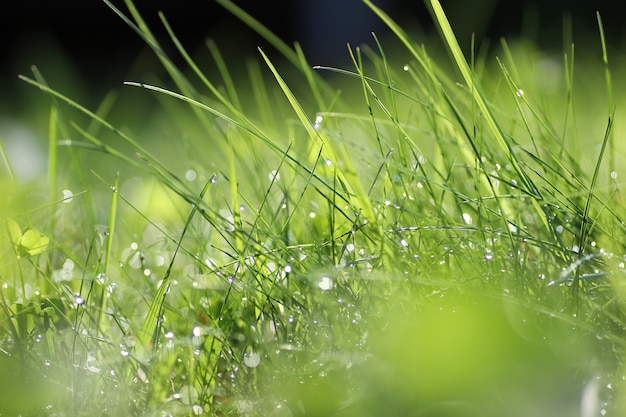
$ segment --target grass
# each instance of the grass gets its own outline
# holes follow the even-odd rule
[[[31,184],[19,179],[7,152],[1,147],[4,172],[0,277],[0,415],[140,415],[387,416],[518,415],[553,416],[623,414],[624,372],[624,209],[620,178],[624,160],[618,146],[619,98],[611,92],[624,81],[612,77],[600,19],[602,67],[574,59],[574,46],[561,57],[543,55],[530,44],[502,42],[496,56],[478,50],[465,57],[437,0],[429,2],[453,67],[421,45],[368,0],[364,1],[390,28],[403,48],[390,51],[375,37],[376,49],[350,47],[353,69],[312,67],[298,46],[287,46],[230,1],[218,0],[280,51],[259,50],[259,60],[248,64],[248,79],[235,79],[216,42],[206,46],[217,67],[210,74],[181,45],[167,19],[160,17],[187,69],[177,67],[128,0],[128,15],[107,3],[155,52],[169,78],[126,82],[124,93],[153,97],[160,109],[132,114],[149,122],[116,126],[111,111],[126,104],[111,93],[94,112],[52,88],[38,71],[22,80],[43,90],[41,100],[49,100],[47,172]],[[597,102],[603,87],[607,91],[605,102]],[[590,82],[602,88],[585,91]]]

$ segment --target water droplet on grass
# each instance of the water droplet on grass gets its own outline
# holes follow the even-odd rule
[[[516,94],[518,97],[522,97],[524,95],[524,91],[522,89],[518,89],[516,93]]]
[[[111,296],[116,287],[116,285],[114,282],[107,287],[107,296]]]
[[[185,178],[189,181],[193,181],[196,180],[197,176],[196,170],[190,169],[188,170],[187,170],[185,174]]]
[[[315,130],[318,130],[321,126],[322,121],[323,123],[323,116],[322,116],[319,114],[317,114],[313,126]]]
[[[258,366],[260,363],[261,359],[259,354],[255,352],[251,352],[251,353],[247,354],[249,353],[244,354],[244,356],[243,361],[246,366],[250,368],[254,368]]]
[[[280,179],[280,173],[276,170],[272,170],[269,174],[268,176],[270,181],[273,182],[279,181]]]
[[[68,203],[72,201],[74,196],[72,191],[67,189],[62,191],[63,195],[63,203]]]
[[[75,265],[73,261],[70,259],[66,259],[64,263],[62,268],[67,271],[69,271],[73,270]]]
[[[331,278],[327,276],[323,276],[319,282],[318,283],[318,287],[323,291],[327,291],[332,289],[334,284],[332,279]]]
[[[194,337],[198,337],[202,336],[203,332],[203,330],[201,327],[197,326],[195,326],[192,331],[192,333]]]

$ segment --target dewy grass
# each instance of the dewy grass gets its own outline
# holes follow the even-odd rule
[[[541,56],[531,45],[502,42],[502,60],[484,53],[467,61],[437,0],[429,2],[455,70],[451,71],[370,2],[364,1],[390,28],[406,50],[387,51],[386,40],[375,37],[376,50],[349,47],[354,68],[311,67],[297,44],[291,49],[250,16],[227,0],[218,2],[263,36],[285,59],[266,49],[248,68],[248,79],[234,79],[215,42],[206,45],[217,66],[215,75],[202,68],[184,48],[164,15],[161,22],[190,71],[175,67],[130,0],[125,1],[131,17],[107,3],[155,51],[171,81],[127,81],[128,90],[154,95],[162,110],[143,109],[136,116],[152,120],[146,127],[117,126],[108,113],[125,100],[109,94],[96,112],[48,86],[41,74],[22,78],[50,97],[48,177],[35,185],[21,183],[3,146],[2,188],[0,261],[0,415],[91,415],[330,416],[483,415],[584,416],[624,413],[624,374],[625,228],[620,179],[623,156],[617,148],[620,99],[610,91],[624,80],[612,79],[600,24],[610,122],[579,86],[581,77],[596,82],[594,68],[577,56],[576,74],[572,47],[563,61]]]

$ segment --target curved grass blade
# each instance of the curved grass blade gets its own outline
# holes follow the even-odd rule
[[[521,167],[509,143],[506,139],[486,100],[485,99],[478,84],[469,67],[448,20],[438,0],[430,0],[435,19],[438,24],[444,38],[446,44],[450,50],[454,60],[462,75],[467,85],[471,87],[473,98],[476,102],[492,133],[508,159],[515,171],[523,182],[528,193],[540,199],[541,197],[539,191]]]
[[[370,200],[360,181],[352,164],[351,159],[344,150],[341,161],[346,164],[346,169],[337,173],[339,181],[345,185],[347,194],[350,202],[358,208],[369,222],[375,222],[376,216]],[[301,105],[269,58],[263,51],[259,49],[262,56],[279,85],[292,107],[301,123],[307,132],[310,138],[318,138],[321,142],[325,151],[329,153],[331,160],[338,161],[338,154],[334,151],[333,147],[323,133],[315,129],[305,113]],[[335,187],[330,186],[331,191],[336,191]]]
[[[141,360],[150,349],[155,352],[158,346],[158,335],[161,323],[165,299],[170,286],[171,276],[173,265],[182,243],[184,237],[194,217],[203,198],[212,182],[210,179],[204,186],[195,203],[187,219],[165,274],[158,288],[138,336],[138,345],[140,350],[137,355]]]

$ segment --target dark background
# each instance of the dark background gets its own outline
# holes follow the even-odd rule
[[[101,0],[31,0],[26,2],[13,1],[4,5],[0,30],[0,49],[2,53],[0,72],[0,102],[9,101],[27,86],[16,78],[18,73],[30,74],[29,65],[36,64],[53,77],[56,71],[63,71],[97,89],[107,89],[120,84],[135,59],[146,48],[140,38],[116,16]],[[612,0],[533,0],[521,1],[499,0],[440,0],[463,45],[469,45],[469,33],[475,32],[479,41],[485,37],[493,39],[523,35],[537,42],[543,48],[561,51],[563,47],[562,26],[564,15],[571,16],[575,42],[590,43],[599,47],[595,10],[601,11],[609,43],[616,48],[622,47],[626,34],[619,2]],[[371,41],[372,30],[383,38],[387,32],[373,13],[359,0],[234,0],[237,4],[268,26],[275,33],[289,43],[299,40],[311,64],[341,65],[347,62],[346,43],[357,44]],[[196,51],[207,37],[214,37],[219,47],[225,52],[242,56],[256,54],[255,46],[263,42],[240,22],[212,0],[136,0],[135,4],[161,39],[167,39],[157,15],[162,10],[189,51]],[[373,0],[408,30],[427,34],[432,32],[431,18],[423,0]],[[123,0],[113,0],[115,5],[125,11]],[[69,65],[53,68],[55,62],[69,62]]]

